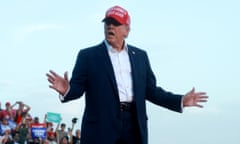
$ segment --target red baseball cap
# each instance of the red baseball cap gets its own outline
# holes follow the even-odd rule
[[[102,21],[104,22],[106,19],[111,18],[115,19],[117,21],[121,24],[122,24],[130,25],[130,17],[128,13],[128,11],[123,8],[119,6],[114,6],[110,8],[106,11],[105,17]]]

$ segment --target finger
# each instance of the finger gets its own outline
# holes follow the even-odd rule
[[[53,76],[51,74],[47,73],[46,72],[46,76],[49,78],[53,78]]]
[[[58,74],[52,70],[48,71],[55,77],[58,77]]]
[[[197,96],[197,99],[208,99],[208,96]]]
[[[64,74],[64,79],[68,81],[68,73],[67,70]]]
[[[200,108],[204,108],[202,107],[204,106],[197,104],[195,106]]]
[[[197,92],[196,95],[206,95],[206,92]]]
[[[194,94],[195,88],[194,87],[184,96],[190,96]]]
[[[48,78],[47,80],[51,83],[53,84],[54,83],[54,79],[52,78]]]
[[[202,101],[200,100],[207,101],[207,98],[209,97],[205,96],[196,96],[195,99],[197,101]]]
[[[54,89],[56,88],[52,85],[49,85],[50,88]]]
[[[47,77],[48,80],[53,81],[54,81],[54,77],[53,77],[49,75]]]
[[[53,84],[52,80],[48,79],[47,79],[49,83]]]
[[[195,87],[193,87],[190,93],[195,93]]]
[[[52,83],[55,81],[56,77],[50,74],[46,74],[49,82]]]
[[[200,99],[202,100],[197,100],[197,102],[207,102],[207,100],[204,100]]]

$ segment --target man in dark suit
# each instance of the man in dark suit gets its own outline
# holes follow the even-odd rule
[[[84,49],[79,52],[70,82],[69,81],[66,72],[63,77],[51,70],[47,75],[50,87],[57,91],[61,96],[61,101],[65,102],[80,98],[84,93],[86,105],[82,122],[82,127],[81,144],[147,144],[147,125],[146,100],[147,100],[155,104],[177,112],[182,112],[183,107],[192,106],[203,107],[198,102],[206,102],[208,97],[207,97],[205,92],[195,92],[194,88],[185,95],[178,95],[164,90],[160,87],[156,86],[156,80],[151,68],[147,55],[145,51],[127,44],[125,40],[129,33],[130,29],[130,17],[125,9],[118,6],[114,6],[107,11],[103,20],[104,26],[105,40],[98,45]]]

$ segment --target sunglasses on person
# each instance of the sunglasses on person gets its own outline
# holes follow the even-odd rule
[[[112,18],[106,18],[108,19],[104,19],[103,21],[107,26],[111,25],[111,24],[115,26],[118,26],[123,25],[116,20]]]

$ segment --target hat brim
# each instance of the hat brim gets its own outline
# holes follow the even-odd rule
[[[112,17],[106,17],[108,18],[104,18],[102,21],[102,22],[107,23],[114,23],[116,25],[121,25],[123,24],[116,19]]]

